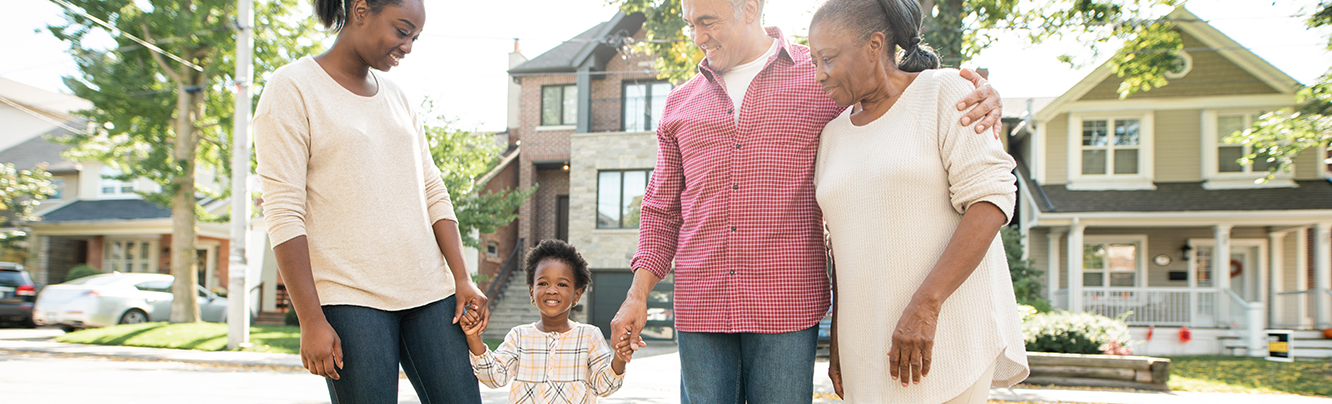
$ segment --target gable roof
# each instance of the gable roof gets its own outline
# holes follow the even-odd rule
[[[509,74],[558,73],[572,73],[582,66],[595,54],[617,51],[613,39],[620,37],[631,37],[638,32],[646,18],[642,13],[627,14],[619,12],[608,21],[600,23],[553,48],[509,70]]]
[[[33,168],[41,164],[46,164],[45,171],[52,173],[75,173],[79,171],[79,166],[75,163],[67,160],[62,157],[61,153],[72,146],[60,144],[47,139],[46,136],[62,136],[69,135],[68,131],[62,128],[58,128],[44,136],[38,136],[13,146],[0,152],[0,163],[9,163],[14,164],[15,168],[20,170]]]
[[[1293,95],[1301,84],[1282,71],[1256,55],[1180,5],[1166,16],[1177,29],[1192,36],[1217,53],[1280,93]],[[1100,65],[1067,91],[1058,97],[1035,116],[1037,121],[1046,121],[1065,111],[1064,106],[1081,98],[1098,85],[1113,75],[1113,70],[1110,62],[1106,61]]]

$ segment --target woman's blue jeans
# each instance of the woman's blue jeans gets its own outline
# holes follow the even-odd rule
[[[465,336],[459,325],[451,323],[457,300],[452,296],[423,306],[399,311],[386,311],[361,306],[331,305],[322,307],[325,317],[340,338],[343,355],[343,368],[338,369],[340,380],[326,379],[333,404],[397,403],[399,364],[414,387],[422,404],[459,403],[480,404],[479,387],[471,366]]]
[[[738,333],[703,333],[681,332],[677,335],[681,365],[681,404],[808,403],[813,399],[813,377],[817,336],[817,325],[808,329],[780,334]]]

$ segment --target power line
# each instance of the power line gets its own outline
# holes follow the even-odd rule
[[[18,103],[3,96],[0,96],[0,102],[26,113],[74,133],[81,134],[86,131],[73,128],[61,122],[57,121],[30,109]]]
[[[84,11],[75,7],[64,0],[49,0],[60,5],[71,12],[78,14],[102,26],[110,31],[114,35],[118,34],[126,37],[153,51],[168,57],[193,69],[200,72],[204,70],[201,66],[194,64],[164,50],[151,43],[141,39],[110,25],[104,21],[91,15]]]

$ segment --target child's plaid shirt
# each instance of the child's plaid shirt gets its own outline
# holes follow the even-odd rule
[[[611,366],[613,353],[600,330],[595,326],[569,321],[572,329],[564,333],[542,333],[532,323],[515,327],[507,334],[505,340],[493,353],[488,351],[481,356],[470,355],[475,374],[480,382],[492,388],[499,388],[513,380],[509,403],[596,403],[596,396],[607,397],[622,386],[622,375],[616,375]]]

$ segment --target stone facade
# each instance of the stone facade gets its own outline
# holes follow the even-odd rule
[[[651,132],[608,132],[599,133],[575,134],[570,141],[574,151],[569,182],[570,202],[569,241],[579,248],[580,252],[594,270],[629,269],[630,261],[636,249],[638,234],[638,229],[596,229],[598,176],[599,170],[648,169],[654,167],[657,147],[656,136]]]

